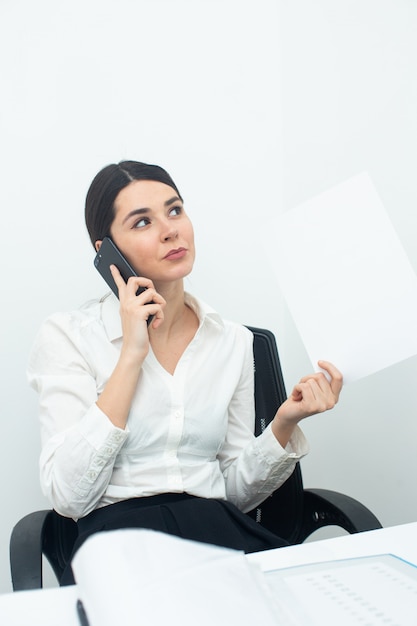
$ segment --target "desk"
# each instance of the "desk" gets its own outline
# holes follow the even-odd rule
[[[250,561],[258,564],[263,571],[316,562],[386,553],[391,553],[417,565],[417,523],[403,525],[329,539],[252,554],[247,556]],[[18,592],[0,595],[0,623],[9,626],[79,626],[75,607],[77,596],[77,586]]]
[[[275,569],[289,567],[303,564],[387,553],[391,553],[405,560],[417,565],[417,523],[411,523],[402,525],[349,535],[339,537],[256,553],[246,556],[249,560],[258,563],[264,572]]]
[[[80,626],[76,610],[77,590],[75,585],[67,587],[24,591],[0,595],[0,624],[7,626]]]

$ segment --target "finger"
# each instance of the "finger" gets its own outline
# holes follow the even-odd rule
[[[324,392],[328,386],[338,397],[343,386],[343,377],[339,370],[332,364],[326,361],[319,361],[318,364],[325,372],[317,372],[303,377],[300,382],[304,383],[310,380],[315,380],[319,384]]]
[[[315,372],[317,373],[312,373],[301,378],[299,382],[302,383],[306,383],[310,381],[315,381],[324,389],[325,387],[330,385],[330,382],[326,375],[322,372]]]
[[[323,372],[319,372],[311,376],[307,376],[305,382],[310,385],[316,395],[320,394],[324,397],[326,397],[334,401],[335,395],[336,395],[332,389],[329,378]]]
[[[154,315],[154,317],[151,324],[152,328],[156,329],[157,328],[163,323],[164,319],[164,314],[162,308],[160,308]]]
[[[333,408],[338,401],[338,394],[332,390],[329,382],[324,374],[319,374],[312,377],[308,378],[302,385],[304,404],[309,407],[308,410],[310,414],[318,413]]]
[[[336,402],[335,396],[331,393],[329,385],[327,383],[327,390],[323,392],[316,379],[311,378],[303,383],[296,385],[293,392],[292,398],[296,401],[303,407],[302,412],[304,417],[318,413],[320,413],[333,408]],[[297,395],[295,397],[294,390]]]
[[[146,289],[153,288],[153,282],[149,279],[142,277],[138,277],[134,276],[130,277],[126,283],[118,269],[114,264],[110,265],[110,270],[117,287],[118,287],[120,291],[120,287],[127,288],[136,295],[136,292],[140,286]]]
[[[327,379],[323,376],[323,379],[317,379],[311,380],[307,383],[310,387],[311,392],[311,396],[316,405],[316,409],[315,412],[322,412],[334,408],[334,407],[338,400],[338,396],[333,392]]]
[[[126,286],[126,284],[119,271],[117,267],[113,264],[111,265],[110,266],[110,271],[115,282],[117,287],[118,287],[119,291],[122,286]]]
[[[150,289],[145,289],[137,294],[134,291],[133,302],[134,306],[136,305],[140,306],[154,304],[158,305],[163,308],[166,304],[165,300],[154,288],[148,288]]]
[[[127,291],[131,296],[141,295],[145,290],[149,290],[152,289],[156,294],[154,287],[153,282],[149,279],[143,277],[131,276],[126,283]],[[138,290],[140,290],[138,294]]]
[[[299,402],[301,401],[303,396],[302,393],[301,384],[297,384],[299,385],[295,385],[292,391],[290,396],[293,401]]]
[[[158,328],[164,320],[164,314],[161,305],[152,302],[142,305],[141,304],[139,317],[144,321],[149,323],[149,318],[152,318],[150,325],[154,328]]]
[[[333,392],[338,397],[340,393],[343,386],[343,376],[341,372],[331,363],[327,361],[321,360],[317,364],[328,373],[330,377],[330,385]]]

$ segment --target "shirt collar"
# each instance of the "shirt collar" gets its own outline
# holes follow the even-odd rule
[[[108,292],[101,300],[102,307],[101,310],[101,318],[109,340],[113,341],[122,337],[122,328],[119,310],[119,302],[116,296],[112,292]],[[185,295],[185,302],[196,314],[199,320],[200,327],[207,323],[212,324],[220,328],[224,328],[224,322],[219,314],[200,299],[186,292]]]
[[[212,308],[203,301],[185,291],[185,302],[196,314],[199,320],[199,325],[200,327],[207,323],[211,323],[220,328],[224,328],[224,323],[222,317]]]

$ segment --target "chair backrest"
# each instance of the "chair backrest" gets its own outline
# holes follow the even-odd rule
[[[278,408],[287,398],[278,352],[275,336],[268,330],[247,326],[254,336],[255,388],[255,434],[260,435],[273,418]],[[302,525],[303,515],[303,485],[300,466],[297,462],[295,470],[285,483],[259,506],[249,513],[251,517],[292,544],[297,543]]]

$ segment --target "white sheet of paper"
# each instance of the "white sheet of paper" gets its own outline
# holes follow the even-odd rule
[[[283,615],[282,624],[318,626],[329,624],[340,626],[357,626],[365,624],[415,626],[417,606],[417,571],[415,566],[390,554],[375,555],[307,565],[267,572],[266,577],[274,593],[274,598]]]
[[[317,369],[317,360],[322,359],[333,362],[344,375],[345,384],[364,377],[417,354],[417,278],[368,174],[362,173],[280,215],[261,233],[262,245],[266,250],[286,301],[313,365]]]
[[[270,590],[260,569],[251,565],[242,552],[182,539],[167,534],[145,529],[125,529],[98,533],[89,537],[76,554],[73,561],[73,567],[80,597],[84,604],[91,626],[136,626],[141,623],[162,626],[171,623],[183,626],[211,626],[215,624],[230,624],[261,623],[267,626],[273,626],[277,623]]]

